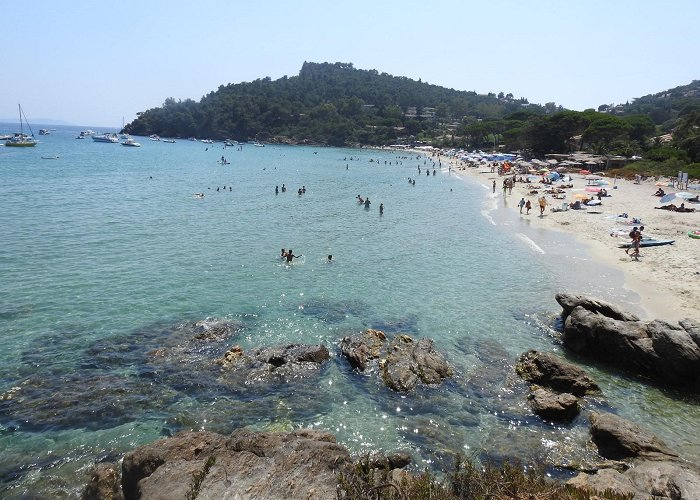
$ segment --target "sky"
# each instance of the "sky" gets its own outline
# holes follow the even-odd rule
[[[4,8],[0,17],[0,119],[18,119],[17,106],[20,102],[30,124],[44,119],[61,120],[74,124],[118,128],[136,118],[136,113],[162,105],[166,98],[198,100],[221,85],[297,75],[304,62],[351,62],[358,69],[372,69],[460,90],[513,94],[539,104],[554,102],[574,111],[626,102],[700,79],[700,38],[697,34],[700,4],[697,0],[576,0],[496,0],[475,2],[470,0],[355,0],[308,0],[251,2],[235,0],[100,0],[33,0],[19,8]]]

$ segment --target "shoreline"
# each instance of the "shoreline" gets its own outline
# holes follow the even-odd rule
[[[538,197],[544,194],[541,188],[537,194],[529,194],[537,184],[516,182],[511,193],[502,195],[511,203],[499,203],[499,208],[515,211],[520,197],[530,201],[533,207],[528,216],[523,213],[520,217],[529,219],[531,225],[573,235],[593,259],[622,272],[624,279],[624,288],[638,294],[644,320],[659,319],[674,323],[685,318],[699,319],[696,305],[700,303],[700,242],[688,236],[688,231],[700,229],[700,212],[682,213],[653,209],[660,205],[658,197],[652,196],[657,187],[653,180],[639,183],[621,179],[610,179],[606,187],[610,196],[602,198],[602,205],[584,210],[551,211],[552,207],[573,201],[575,193],[583,193],[587,182],[582,174],[571,173],[573,188],[567,189],[565,199],[553,199],[551,195],[545,195],[548,203],[543,216],[539,215]],[[644,235],[660,239],[672,239],[676,242],[671,245],[641,248],[639,260],[633,260],[618,245],[629,241],[628,236],[610,237],[611,229],[632,229],[611,218],[623,213],[640,220],[645,229]],[[505,177],[495,173],[480,173],[484,168],[471,167],[456,157],[448,157],[442,154],[438,157],[457,175],[488,181],[489,186],[495,178],[499,199]],[[410,150],[414,154],[422,154],[437,159],[435,155],[418,150]],[[691,207],[700,209],[700,204],[687,204]],[[663,187],[668,193],[677,190]]]

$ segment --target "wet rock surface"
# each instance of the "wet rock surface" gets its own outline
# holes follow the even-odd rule
[[[564,360],[560,357],[550,353],[540,352],[532,350],[522,354],[516,367],[517,373],[526,381],[550,388],[556,391],[570,393],[576,396],[582,396],[599,391],[599,387],[587,374],[584,370]]]
[[[547,420],[560,421],[565,421],[573,419],[579,412],[579,405],[577,396],[567,393],[557,393],[544,389],[540,388],[535,390],[528,396],[534,413]]]
[[[698,341],[698,322],[690,319],[681,321],[678,326],[660,320],[640,321],[632,315],[628,315],[609,305],[577,295],[557,294],[557,300],[564,309],[563,314],[565,318],[563,335],[562,339],[566,347],[577,353],[610,363],[661,383],[677,385],[692,391],[700,391],[700,345]]]
[[[122,462],[120,487],[114,490],[115,466],[111,464],[100,464],[83,493],[83,499],[122,498],[127,500],[145,498],[235,498],[336,499],[337,473],[351,471],[352,462],[348,450],[337,442],[331,433],[312,430],[298,430],[286,433],[276,432],[256,432],[240,429],[228,436],[207,432],[187,432],[140,447],[126,454]],[[410,458],[405,454],[397,453],[368,459],[365,463],[369,468],[395,470],[410,464]]]
[[[591,436],[601,455],[607,458],[625,460],[627,467],[617,465],[605,466],[592,473],[583,473],[568,481],[569,485],[587,491],[603,491],[607,490],[624,495],[629,495],[636,499],[660,498],[665,499],[696,499],[700,490],[700,468],[696,465],[683,461],[661,441],[652,434],[635,424],[619,417],[608,413],[592,413],[591,418]]]
[[[427,385],[436,385],[446,378],[452,376],[453,371],[442,355],[433,349],[434,342],[429,339],[421,339],[415,340],[411,337],[403,334],[396,336],[389,342],[384,332],[370,329],[358,334],[343,338],[340,342],[341,353],[356,370],[363,371],[367,370],[371,362],[376,362],[382,379],[386,386],[395,391],[404,393],[414,390],[419,383]]]

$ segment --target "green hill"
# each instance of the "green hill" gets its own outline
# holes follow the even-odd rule
[[[166,136],[245,140],[255,139],[340,145],[365,144],[387,144],[403,138],[434,137],[437,131],[475,121],[501,119],[526,107],[533,113],[544,113],[544,107],[528,105],[527,99],[500,94],[479,95],[474,92],[454,90],[403,77],[398,77],[372,70],[360,70],[347,63],[313,63],[305,62],[298,76],[280,78],[274,81],[269,78],[223,86],[203,97],[200,101],[166,99],[164,105],[138,114],[136,120],[124,128],[126,132],[138,135],[156,134]]]

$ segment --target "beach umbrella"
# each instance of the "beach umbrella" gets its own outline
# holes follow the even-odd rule
[[[594,184],[600,186],[604,186],[609,184],[609,182],[605,180],[599,180],[594,183]]]
[[[659,202],[662,203],[667,203],[675,199],[675,194],[670,193],[672,194],[667,194],[660,198]]]
[[[598,175],[586,175],[585,179],[588,180],[598,180],[602,179],[602,177]]]
[[[602,188],[595,186],[587,186],[584,191],[596,193],[600,191]]]
[[[676,198],[687,199],[694,198],[699,195],[688,192],[677,192],[674,194]]]
[[[586,175],[588,175],[592,173],[589,170],[583,169],[579,171],[579,174]]]
[[[578,193],[574,194],[574,197],[578,199],[586,199],[590,198],[590,195],[582,193]]]

